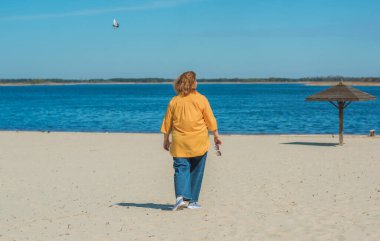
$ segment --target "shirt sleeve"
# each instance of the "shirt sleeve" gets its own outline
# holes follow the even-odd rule
[[[165,134],[169,134],[171,132],[172,126],[172,122],[173,110],[172,101],[169,102],[166,113],[162,123],[161,130],[161,132]]]
[[[216,120],[214,116],[213,112],[209,103],[209,102],[205,96],[204,101],[204,107],[205,105],[203,112],[203,116],[207,126],[209,130],[210,131],[214,131],[218,129]]]

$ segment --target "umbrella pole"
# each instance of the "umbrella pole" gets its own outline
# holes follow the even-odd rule
[[[344,107],[344,103],[343,101],[339,101],[338,103],[339,115],[339,144],[342,145],[343,145],[343,127],[344,129],[343,123],[344,117],[343,113]]]

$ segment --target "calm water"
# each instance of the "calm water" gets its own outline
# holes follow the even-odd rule
[[[167,105],[174,93],[171,85],[167,84],[158,85],[154,84],[137,84],[135,85],[89,85],[45,86],[26,86],[16,87],[6,86],[0,87],[0,130],[76,131],[97,132],[159,132],[162,119],[165,113]],[[314,87],[295,84],[282,84],[274,85],[258,84],[230,84],[226,85],[205,84],[197,86],[199,91],[208,97],[217,119],[221,133],[263,134],[280,133],[286,134],[337,133],[338,125],[338,110],[327,102],[305,102],[306,97],[322,90],[327,87]],[[345,133],[367,134],[371,128],[380,132],[380,87],[356,87],[378,97],[376,101],[352,103],[345,111]]]

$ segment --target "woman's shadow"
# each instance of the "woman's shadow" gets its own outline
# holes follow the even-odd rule
[[[126,203],[122,202],[124,203],[117,203],[112,206],[132,207],[147,208],[154,209],[158,209],[167,211],[171,210],[173,205],[165,204],[146,203]]]

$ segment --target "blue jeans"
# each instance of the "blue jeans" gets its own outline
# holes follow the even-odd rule
[[[172,157],[174,161],[173,165],[175,172],[174,177],[174,181],[175,191],[176,197],[182,196],[185,200],[189,200],[191,202],[197,202],[199,197],[205,166],[207,156],[207,152],[202,156],[187,158]]]

